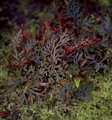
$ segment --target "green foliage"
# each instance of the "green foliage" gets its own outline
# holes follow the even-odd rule
[[[80,70],[76,64],[75,62],[74,64],[70,65],[68,69],[68,74],[71,74],[73,76],[71,77],[79,75]]]
[[[110,1],[111,0],[105,0],[107,1],[103,0],[100,0],[98,1],[101,6],[109,6],[111,4]]]
[[[41,119],[53,119],[56,117],[60,119],[64,119],[64,117],[73,119],[78,116],[80,119],[84,118],[80,115],[85,113],[85,119],[89,119],[90,112],[86,114],[83,110],[77,114],[74,115],[74,111],[77,103],[82,101],[86,104],[82,105],[85,110],[87,104],[83,101],[91,102],[88,100],[92,100],[91,94],[93,90],[97,88],[95,81],[93,78],[96,73],[104,73],[111,67],[112,61],[111,51],[107,52],[107,48],[103,43],[109,39],[104,33],[104,29],[108,30],[110,25],[111,25],[109,16],[106,17],[106,22],[103,23],[103,27],[99,28],[99,32],[103,35],[98,38],[93,34],[92,30],[93,24],[96,20],[92,16],[83,14],[85,12],[80,10],[80,6],[73,1],[67,3],[67,8],[60,12],[61,17],[59,18],[56,24],[56,20],[52,21],[53,25],[51,25],[50,21],[46,21],[46,23],[38,26],[38,32],[35,37],[28,31],[25,32],[23,24],[17,29],[12,37],[13,49],[11,56],[8,57],[4,56],[5,69],[7,69],[11,77],[8,81],[7,90],[3,96],[8,100],[8,110],[12,111],[12,117],[15,110],[12,108],[16,105],[21,108],[18,108],[18,111],[21,115],[23,112],[23,116],[18,116],[18,119],[32,119],[36,118]],[[31,105],[33,108],[30,107],[29,112],[27,107]],[[68,108],[73,104],[73,109]],[[21,107],[28,105],[25,109]],[[28,114],[33,113],[33,116]],[[57,29],[57,23],[59,27]],[[60,116],[61,112],[63,114]],[[61,22],[60,25],[58,22]]]
[[[74,2],[76,1],[74,0],[72,0],[67,7],[64,12],[65,17],[66,19],[66,23],[64,24],[68,24],[71,29],[73,27],[72,33],[75,34],[74,37],[75,39],[83,39],[87,36],[90,36],[91,32],[92,32],[91,27],[95,22],[96,20],[91,16],[93,15],[89,16],[91,15],[86,15],[85,16],[84,11],[80,10],[80,6]],[[74,40],[76,41],[78,40]],[[83,33],[85,34],[82,34]]]
[[[58,96],[59,102],[61,105],[66,104],[66,105],[71,104],[73,104],[71,103],[75,101],[71,99],[74,97],[73,93],[74,89],[74,85],[73,87],[70,85],[66,85],[68,86],[63,86],[62,89],[62,91],[59,91],[58,89],[59,98]]]
[[[44,99],[44,93],[48,90],[49,84],[53,85],[51,87],[55,84],[60,85],[58,86],[63,86],[63,81],[67,79],[67,83],[65,88],[61,88],[65,95],[66,91],[72,91],[67,93],[67,94],[72,92],[72,94],[76,91],[69,86],[73,81],[75,86],[80,86],[81,82],[87,81],[88,77],[88,73],[91,68],[93,73],[103,69],[105,73],[109,66],[108,65],[111,61],[111,56],[105,56],[107,50],[103,43],[107,38],[99,38],[93,37],[92,32],[88,33],[86,26],[87,27],[92,25],[95,20],[90,16],[85,17],[78,4],[75,4],[75,1],[71,1],[68,6],[70,6],[65,10],[66,18],[62,14],[62,19],[61,23],[62,27],[58,28],[55,30],[48,29],[46,24],[42,25],[42,28],[39,28],[39,34],[35,37],[31,35],[29,31],[24,32],[24,28],[23,25],[15,31],[15,35],[12,38],[13,46],[13,50],[12,55],[9,59],[5,57],[5,69],[9,68],[9,72],[11,72],[11,78],[8,83],[10,87],[9,91],[11,92],[13,91],[17,92],[19,98],[18,100],[21,105],[25,103],[28,104],[30,100],[32,104],[37,97],[40,107],[42,103],[42,99]],[[78,94],[85,94],[91,88],[90,82],[85,88],[82,84],[81,91],[77,91],[76,93],[77,99],[80,95]],[[70,22],[69,31],[66,29],[68,22]],[[85,30],[86,35],[77,31],[81,31]],[[65,19],[65,25],[63,25],[63,19]],[[80,80],[79,84],[74,80]],[[70,95],[69,99],[70,98],[74,97]],[[105,61],[109,61],[108,62],[104,64]],[[72,77],[70,81],[70,76]],[[64,102],[66,101],[61,100]],[[68,100],[68,95],[67,98]]]
[[[77,79],[79,80],[74,79],[76,87],[77,89],[79,87],[80,83],[80,79]]]
[[[76,62],[80,70],[81,71],[85,71],[84,68],[85,66],[86,70],[88,70],[92,69],[94,73],[102,69],[105,73],[108,69],[108,64],[110,64],[112,56],[106,56],[107,50],[105,43],[108,39],[107,35],[105,36],[106,33],[111,35],[111,28],[110,17],[108,16],[106,17],[106,21],[102,23],[102,27],[98,29],[98,32],[101,33],[102,37],[98,38],[94,37],[92,32],[91,30],[95,21],[99,19],[97,18],[93,18],[92,15],[87,15],[85,16],[84,12],[81,11],[79,5],[74,3],[76,2],[74,0],[70,2],[70,3],[64,12],[64,15],[62,15],[62,19],[61,23],[63,28],[69,28],[70,36],[71,34],[73,38],[74,39],[69,42],[69,52],[67,53],[72,53],[72,55],[70,54],[63,60],[65,60],[70,64]],[[105,26],[107,28],[104,28]],[[109,31],[106,31],[107,29]],[[65,14],[65,18],[64,16]],[[105,29],[106,29],[105,31],[104,30]],[[105,34],[103,33],[105,32]],[[68,24],[70,25],[67,25]],[[67,61],[68,60],[70,61]]]
[[[86,83],[80,86],[78,90],[75,91],[75,97],[77,100],[78,102],[79,99],[86,100],[92,100],[92,98],[90,94],[90,93],[93,89],[93,87],[94,87],[92,82],[86,82]]]
[[[90,119],[97,120],[102,119],[111,120],[111,111],[112,107],[111,102],[112,97],[111,99],[112,89],[111,91],[112,83],[111,77],[112,75],[112,68],[111,70],[110,68],[109,73],[102,75],[99,73],[96,74],[95,78],[97,81],[99,85],[99,89],[97,90],[92,91],[93,100],[91,101],[79,101],[74,103],[74,105],[62,106],[58,106],[56,105],[52,107],[54,108],[50,108],[44,105],[43,104],[40,108],[37,103],[38,102],[34,102],[34,104],[29,105],[31,106],[24,105],[24,107],[11,107],[14,109],[10,109],[11,111],[11,112],[7,117],[3,118],[0,116],[1,119],[6,120],[13,120],[18,119],[16,120],[32,119],[36,120],[37,118],[40,120],[47,117],[46,114],[51,115],[49,119],[54,120],[58,120],[56,119],[62,120],[66,119],[67,120],[71,119],[72,120],[74,119],[79,120],[85,119],[90,120]],[[4,111],[8,110],[6,104],[5,106],[5,102],[4,104],[0,105],[0,111]],[[46,99],[49,101],[50,98]],[[48,113],[45,113],[47,112],[48,110]],[[46,112],[44,112],[45,110]]]
[[[9,60],[5,57],[6,65],[7,66],[9,67],[11,72],[13,73],[11,79],[10,78],[8,85],[13,88],[8,90],[11,92],[13,91],[17,91],[19,96],[20,96],[19,101],[22,106],[24,102],[27,103],[28,103],[27,99],[32,102],[35,97],[34,95],[36,95],[38,98],[38,102],[41,106],[41,102],[42,103],[40,98],[39,95],[43,95],[41,93],[37,93],[36,91],[40,92],[42,88],[38,88],[41,87],[47,87],[49,85],[46,83],[40,83],[42,82],[39,79],[39,71],[35,71],[35,67],[31,66],[33,65],[28,63],[38,58],[39,60],[38,56],[35,56],[35,54],[36,50],[33,54],[31,51],[31,48],[37,49],[37,47],[35,47],[36,43],[35,38],[33,38],[33,42],[31,39],[26,40],[28,41],[26,42],[27,41],[24,42],[24,40],[20,46],[20,41],[19,39],[21,34],[21,32],[20,30],[16,37],[15,35],[13,41],[14,53],[12,54],[14,62],[13,60],[13,62]],[[23,53],[22,49],[24,48],[20,47],[23,46],[26,45],[25,48],[25,50]],[[37,85],[36,82],[36,81],[40,81]],[[43,92],[47,90],[45,88],[45,90]],[[37,60],[36,63],[38,62]],[[38,54],[40,54],[39,52]],[[24,58],[23,56],[24,54]]]
[[[98,32],[103,36],[108,36],[112,38],[112,26],[111,19],[108,14],[107,14],[104,21],[102,22],[101,27],[98,28]]]

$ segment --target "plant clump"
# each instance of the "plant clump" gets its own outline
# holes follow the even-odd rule
[[[89,95],[90,91],[94,89],[96,85],[95,81],[92,76],[97,72],[104,73],[108,71],[108,69],[112,64],[112,53],[107,54],[107,48],[104,43],[108,40],[108,36],[110,36],[112,31],[110,26],[111,22],[110,23],[110,18],[107,14],[106,20],[101,24],[105,27],[101,27],[96,31],[102,34],[98,37],[94,35],[94,25],[99,19],[90,14],[86,15],[83,10],[81,10],[79,5],[73,0],[67,3],[61,12],[58,20],[56,25],[52,20],[52,25],[50,24],[50,20],[38,27],[38,32],[35,36],[31,35],[29,31],[24,32],[24,27],[22,24],[15,32],[12,38],[13,46],[13,50],[10,58],[4,57],[5,67],[9,72],[11,76],[8,83],[8,96],[6,95],[9,99],[15,96],[14,91],[18,97],[14,100],[20,105],[29,104],[34,102],[36,99],[40,106],[45,102],[49,94],[53,94],[56,100],[59,104],[64,105],[72,104],[77,101],[81,99],[82,100],[93,99]]]

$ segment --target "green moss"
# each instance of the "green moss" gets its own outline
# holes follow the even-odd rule
[[[99,0],[98,3],[99,1],[99,5],[104,6],[109,6],[110,4],[110,0]]]
[[[95,89],[92,93],[93,96],[93,100],[91,101],[80,101],[73,106],[68,106],[63,109],[57,108],[60,106],[54,106],[54,108],[49,108],[43,104],[43,106],[41,107],[38,106],[37,102],[35,102],[28,107],[27,105],[22,106],[16,109],[16,115],[14,115],[14,109],[12,109],[12,111],[10,115],[5,119],[7,120],[11,120],[16,119],[13,117],[18,115],[18,119],[21,120],[27,119],[32,120],[32,119],[36,120],[38,117],[38,120],[48,120],[46,119],[53,120],[75,120],[73,119],[78,120],[111,120],[112,116],[112,95],[111,97],[112,93],[112,68],[109,73],[104,75],[102,75],[98,73],[97,74],[95,77],[95,79],[97,82],[99,86],[99,89],[95,91]],[[1,76],[5,79],[6,79],[6,73],[7,72],[3,71],[2,72],[0,75]],[[50,100],[51,98],[48,98],[48,102]],[[2,70],[1,68],[0,70]]]
[[[0,66],[0,85],[3,85],[4,83],[4,86],[7,81],[8,81],[7,72],[3,67],[4,66]]]

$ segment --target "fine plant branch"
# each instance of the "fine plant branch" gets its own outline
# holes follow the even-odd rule
[[[13,44],[13,48],[16,54],[16,55],[18,59],[18,55],[17,48],[20,43],[19,39],[21,34],[21,29],[16,36],[15,36],[13,40],[12,38]]]
[[[110,58],[111,60],[112,58],[112,56],[107,56],[101,60],[100,63],[102,63],[106,60]]]

